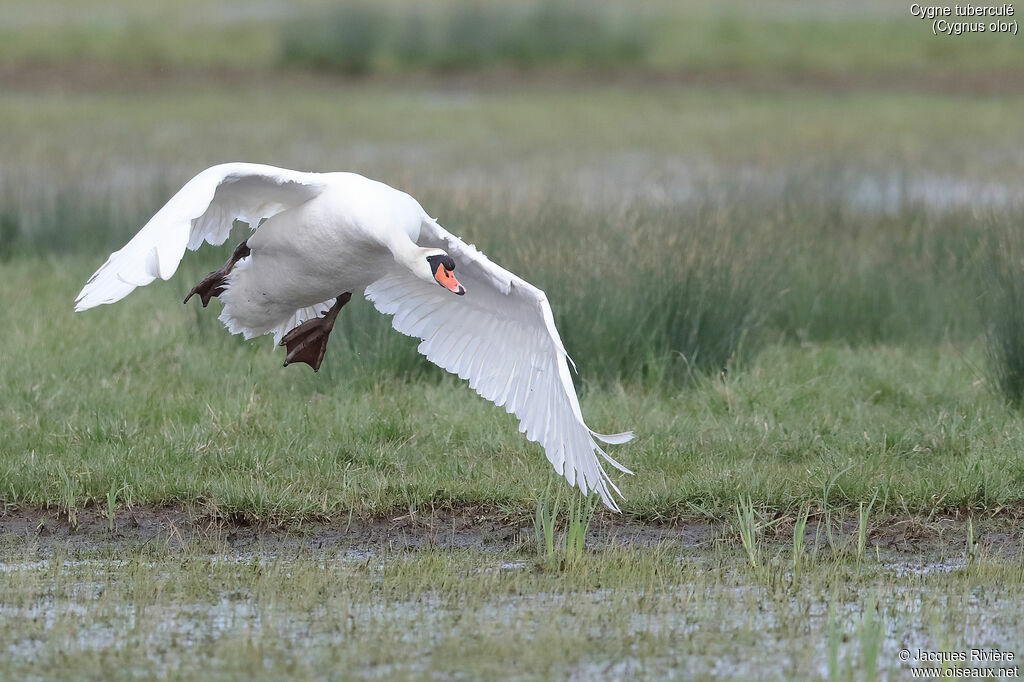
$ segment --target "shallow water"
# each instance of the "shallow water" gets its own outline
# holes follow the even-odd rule
[[[498,589],[476,598],[415,589],[415,598],[394,598],[386,592],[347,593],[343,580],[351,571],[366,571],[375,585],[392,562],[408,559],[332,552],[329,556],[299,559],[258,553],[204,557],[197,561],[208,569],[182,577],[168,561],[131,562],[120,559],[43,559],[0,562],[0,573],[8,583],[21,581],[34,595],[27,603],[14,604],[9,592],[0,603],[0,633],[7,633],[2,648],[12,669],[62,657],[116,657],[134,650],[141,658],[134,664],[138,675],[175,676],[197,662],[216,667],[222,655],[243,640],[264,650],[266,672],[280,672],[283,659],[315,666],[325,653],[360,649],[380,638],[400,649],[359,665],[355,676],[372,680],[456,670],[461,661],[436,660],[433,652],[453,638],[470,642],[483,634],[522,640],[543,647],[550,632],[567,632],[584,640],[607,640],[617,656],[570,656],[558,673],[569,679],[623,679],[707,676],[742,679],[781,679],[794,676],[830,677],[830,651],[842,665],[860,666],[863,646],[878,636],[880,678],[895,678],[906,672],[897,658],[898,650],[956,650],[980,646],[1014,652],[1024,639],[1020,618],[1021,587],[985,581],[944,582],[970,570],[962,560],[920,557],[909,560],[885,560],[875,565],[879,575],[861,584],[836,582],[786,590],[759,580],[740,565],[725,570],[701,564],[684,579],[636,589],[608,588],[566,591]],[[256,567],[271,569],[280,577],[280,589],[261,590],[220,577],[213,592],[202,598],[153,597],[133,603],[131,581],[167,582],[199,580],[238,566],[237,576]],[[310,602],[290,593],[292,575],[312,570],[340,578],[337,593]],[[527,577],[537,565],[532,561],[480,555],[477,572],[496,572],[498,581]],[[873,632],[864,623],[872,603],[878,626]],[[29,622],[35,625],[24,632],[17,624]]]

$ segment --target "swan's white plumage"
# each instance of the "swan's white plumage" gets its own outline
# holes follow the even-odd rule
[[[394,329],[421,340],[418,350],[434,363],[468,381],[475,392],[516,415],[527,438],[540,444],[555,470],[584,492],[596,491],[609,508],[618,510],[613,494],[619,492],[602,467],[601,458],[622,472],[631,472],[606,454],[597,441],[618,445],[632,439],[632,432],[609,435],[594,433],[585,424],[569,370],[569,359],[556,329],[550,306],[544,292],[499,266],[432,220],[409,195],[352,173],[306,173],[256,164],[232,163],[212,167],[193,178],[122,249],[114,253],[89,280],[75,301],[76,311],[117,301],[139,286],[174,275],[186,249],[196,250],[204,242],[223,244],[235,219],[247,222],[253,230],[269,219],[250,242],[254,255],[239,262],[229,278],[221,318],[231,332],[250,336],[273,332],[276,343],[289,329],[329,308],[334,297],[351,288],[360,288],[380,312],[391,315]],[[440,248],[453,258],[466,294],[460,297],[416,275],[400,252],[406,249]],[[253,309],[255,295],[240,299],[255,287],[261,297],[276,300],[275,314],[258,322],[231,307]],[[294,287],[308,283],[301,299]]]
[[[183,186],[122,249],[112,254],[92,276],[76,299],[75,310],[82,311],[102,304],[116,302],[136,288],[150,283],[158,277],[167,280],[175,273],[186,249],[197,250],[204,241],[213,245],[224,244],[236,219],[247,223],[254,231],[261,220],[303,203],[320,193],[324,185],[318,174],[300,172],[258,164],[228,163],[207,168]]]

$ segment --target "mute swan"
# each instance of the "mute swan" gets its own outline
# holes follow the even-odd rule
[[[318,371],[337,315],[355,291],[361,290],[380,312],[392,316],[395,330],[422,340],[417,349],[436,365],[465,379],[477,393],[519,417],[521,433],[542,445],[553,468],[585,494],[594,489],[610,509],[619,511],[611,491],[621,495],[602,467],[599,457],[620,471],[632,473],[606,454],[596,440],[617,445],[631,440],[632,432],[604,436],[590,430],[584,422],[562,344],[545,294],[445,230],[408,194],[353,173],[307,173],[258,164],[230,163],[210,167],[185,184],[122,249],[113,253],[88,281],[74,302],[76,312],[120,300],[137,287],[173,276],[187,248],[196,251],[204,241],[216,246],[225,242],[235,220],[247,222],[254,233],[237,247],[225,265],[199,282],[184,300],[198,294],[204,308],[214,296],[222,301],[220,319],[230,332],[249,338],[267,333],[286,348],[285,364],[302,361]]]

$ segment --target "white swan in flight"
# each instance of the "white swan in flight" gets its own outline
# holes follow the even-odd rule
[[[632,432],[603,436],[586,427],[568,368],[566,355],[544,292],[489,260],[486,256],[444,229],[408,194],[354,173],[306,173],[259,164],[229,163],[207,168],[183,186],[121,250],[114,252],[90,278],[75,301],[76,312],[120,300],[137,287],[173,276],[187,248],[196,251],[203,243],[224,244],[235,220],[246,221],[255,233],[239,245],[225,265],[199,282],[185,300],[198,293],[204,308],[212,297],[219,297],[223,306],[220,318],[230,332],[249,338],[268,333],[287,350],[285,363],[305,362],[318,371],[335,318],[354,292],[360,289],[381,313],[393,316],[392,325],[398,332],[421,339],[418,350],[436,365],[465,379],[476,392],[516,415],[528,440],[539,442],[556,471],[584,493],[596,490],[607,507],[619,511],[612,492],[620,493],[603,469],[600,458],[624,473],[632,473],[606,454],[597,441],[618,445],[632,439]]]

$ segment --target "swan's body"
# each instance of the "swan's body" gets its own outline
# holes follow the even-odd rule
[[[363,289],[397,265],[392,249],[416,244],[424,211],[411,196],[353,173],[327,173],[330,189],[293,208],[268,218],[247,241],[253,255],[250,259],[241,261],[221,299],[224,307],[221,317],[230,330],[250,337],[274,331],[277,340],[293,326],[292,319],[300,309],[317,308],[344,292]],[[389,231],[380,226],[394,226]]]
[[[528,439],[540,442],[556,471],[585,493],[595,489],[609,508],[618,509],[610,491],[618,491],[603,470],[598,456],[622,471],[629,471],[607,456],[594,439],[617,444],[630,440],[632,433],[600,436],[585,425],[569,372],[566,356],[544,292],[497,265],[438,225],[410,195],[353,173],[305,173],[256,164],[234,163],[211,167],[188,182],[124,248],[112,254],[77,296],[76,311],[120,300],[136,287],[173,276],[187,248],[197,250],[202,243],[223,244],[235,219],[247,222],[255,233],[240,246],[232,260],[193,290],[204,298],[219,296],[223,305],[220,318],[230,331],[249,337],[270,333],[295,355],[296,334],[320,324],[319,358],[299,357],[294,358],[318,368],[333,320],[352,292],[362,290],[380,312],[393,316],[394,329],[422,340],[418,350],[434,363],[466,380],[479,394],[516,414]]]

